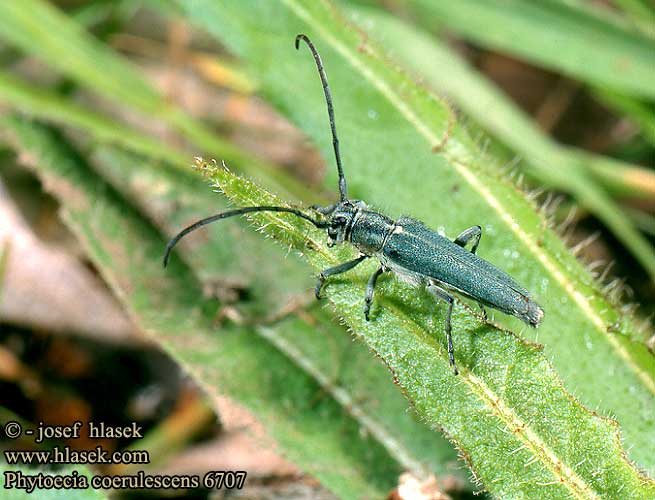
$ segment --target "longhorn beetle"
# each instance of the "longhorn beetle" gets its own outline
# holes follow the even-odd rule
[[[223,212],[201,220],[184,229],[168,242],[163,260],[166,267],[172,249],[182,237],[204,225],[237,215],[263,211],[291,213],[308,221],[318,228],[327,230],[328,246],[349,242],[361,252],[357,258],[322,271],[319,275],[315,290],[316,299],[321,299],[321,291],[327,278],[350,270],[369,257],[376,257],[381,264],[368,281],[365,295],[364,316],[368,320],[376,283],[382,273],[392,271],[401,279],[417,286],[422,285],[437,299],[442,299],[448,303],[445,321],[449,361],[456,376],[458,372],[455,362],[451,331],[451,318],[454,300],[450,291],[478,302],[486,321],[487,315],[484,307],[488,306],[518,318],[533,327],[539,326],[544,314],[542,308],[531,298],[529,292],[518,284],[507,274],[475,254],[481,237],[481,227],[477,225],[466,229],[452,242],[429,228],[419,221],[408,217],[401,217],[395,221],[384,215],[368,208],[363,201],[349,199],[340,155],[331,94],[321,59],[315,47],[306,35],[298,34],[295,39],[296,50],[301,40],[307,44],[314,58],[322,84],[326,101],[338,174],[340,200],[332,205],[310,207],[318,214],[318,218],[306,214],[298,209],[274,206],[260,206],[244,207]],[[469,252],[464,246],[473,241]]]

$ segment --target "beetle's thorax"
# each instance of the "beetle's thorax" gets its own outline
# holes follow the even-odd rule
[[[368,209],[365,203],[357,200],[348,200],[337,205],[330,215],[330,226],[328,230],[328,244],[331,245],[346,242],[350,242],[362,252],[369,255],[381,251],[388,236],[393,229],[394,222],[387,217],[377,212]]]
[[[359,249],[362,253],[369,254],[374,254],[382,251],[387,240],[394,229],[394,221],[384,215],[374,211],[368,210],[362,210],[352,226],[350,233],[350,242]]]

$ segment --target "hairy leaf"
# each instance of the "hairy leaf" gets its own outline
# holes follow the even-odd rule
[[[108,185],[101,181],[62,137],[35,123],[9,117],[1,121],[18,149],[40,177],[44,185],[61,203],[63,219],[82,243],[88,255],[124,304],[139,327],[153,336],[211,395],[224,394],[252,411],[279,445],[285,455],[343,498],[382,498],[393,487],[403,467],[379,439],[355,413],[358,409],[357,401],[351,409],[334,395],[339,391],[326,391],[306,365],[302,365],[303,356],[292,357],[284,348],[286,340],[275,328],[225,326],[219,329],[215,323],[219,304],[214,300],[204,298],[199,284],[188,267],[175,258],[164,271],[160,263],[166,241]],[[299,319],[290,318],[279,327],[315,335],[316,331]]]
[[[436,428],[441,428],[459,448],[476,475],[492,493],[501,498],[613,498],[622,496],[646,499],[655,493],[655,483],[641,475],[629,464],[621,447],[617,423],[586,410],[566,391],[539,347],[525,342],[480,320],[467,306],[457,303],[453,315],[453,328],[457,333],[457,357],[461,375],[455,378],[449,366],[443,332],[445,308],[435,307],[433,298],[397,281],[387,280],[377,289],[373,321],[365,321],[361,310],[367,278],[375,267],[361,265],[342,278],[331,280],[326,291],[336,311],[385,363],[404,393],[424,420]],[[333,252],[328,249],[321,231],[308,228],[306,223],[294,216],[261,213],[248,216],[269,235],[300,250],[317,271],[346,260],[349,251],[342,248]],[[283,202],[249,182],[222,169],[205,164],[205,168],[218,187],[240,206],[279,205]]]
[[[460,485],[466,484],[466,475],[456,462],[456,456],[450,444],[417,420],[413,412],[407,412],[407,403],[389,381],[389,374],[361,343],[352,343],[352,337],[340,326],[330,320],[331,314],[318,304],[309,288],[314,283],[306,264],[286,248],[262,242],[262,237],[246,229],[251,225],[245,218],[208,227],[207,234],[192,236],[176,250],[205,283],[220,282],[234,283],[243,288],[249,299],[238,304],[240,313],[249,321],[257,323],[256,330],[316,380],[326,393],[331,394],[371,437],[379,441],[404,469],[420,476],[432,473],[440,477],[455,476]],[[164,232],[172,236],[192,221],[231,207],[227,200],[208,189],[205,182],[145,163],[134,156],[108,148],[101,148],[94,156],[97,170],[125,195]]]

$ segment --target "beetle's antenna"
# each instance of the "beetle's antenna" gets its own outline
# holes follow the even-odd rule
[[[166,247],[163,262],[164,268],[168,264],[170,253],[177,243],[185,236],[191,232],[203,226],[219,220],[247,213],[264,211],[275,212],[284,212],[293,214],[302,218],[310,222],[318,228],[323,228],[327,227],[327,223],[316,220],[296,209],[284,207],[270,206],[257,206],[253,207],[244,207],[237,209],[226,211],[203,219],[185,228],[169,241]]]
[[[340,197],[342,202],[347,200],[347,191],[346,182],[343,171],[339,149],[339,141],[337,135],[335,123],[334,113],[331,95],[327,79],[320,56],[313,44],[305,34],[298,34],[295,39],[295,47],[299,50],[299,41],[303,40],[307,45],[311,51],[315,61],[323,87],[326,101],[333,141],[333,146],[337,165],[339,180],[339,185]]]

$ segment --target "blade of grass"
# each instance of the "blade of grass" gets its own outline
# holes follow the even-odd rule
[[[650,5],[640,0],[614,0],[614,2],[626,15],[633,24],[651,37],[655,37],[655,10],[653,7],[652,2]]]
[[[0,38],[45,62],[90,90],[117,104],[130,107],[166,123],[206,152],[220,157],[251,174],[255,173],[272,187],[296,196],[307,194],[303,186],[266,163],[242,151],[217,135],[203,124],[170,103],[148,84],[136,68],[109,47],[92,37],[84,28],[45,0],[26,0],[22,2],[0,2]]]
[[[655,237],[655,218],[652,213],[648,213],[638,209],[629,209],[628,213],[633,220],[636,225],[643,231],[651,236]]]
[[[615,0],[610,4],[600,4],[588,2],[585,0],[555,0],[571,8],[581,11],[585,15],[599,18],[604,22],[610,23],[618,26],[622,29],[632,29],[636,27],[641,30],[643,34],[652,38],[655,37],[655,27],[653,23],[649,23],[649,17],[653,16],[653,11],[648,12],[648,10],[643,4],[640,6],[642,0]]]
[[[655,146],[655,105],[643,103],[638,100],[607,89],[596,88],[590,91],[601,101],[620,113],[629,116],[640,128],[646,140]]]
[[[575,192],[575,186],[569,186],[568,171],[572,168],[582,168],[595,176],[613,194],[649,197],[655,196],[655,174],[648,170],[626,163],[574,149],[563,147],[551,139],[536,126],[532,119],[490,81],[472,67],[444,43],[415,27],[404,23],[377,9],[359,7],[351,10],[352,19],[388,47],[393,48],[392,58],[422,77],[437,90],[449,96],[458,107],[464,111],[487,131],[534,165],[527,165],[527,172],[539,180],[551,180],[552,174],[542,175],[543,171],[555,169],[557,188]]]
[[[442,23],[462,36],[486,47],[508,53],[536,64],[568,75],[579,80],[602,87],[614,88],[627,94],[655,98],[655,69],[652,63],[652,55],[655,51],[655,40],[642,35],[637,31],[624,28],[581,10],[554,0],[535,2],[528,0],[461,0],[457,2],[432,2],[425,0],[412,0],[411,5],[421,13],[423,19]]]
[[[181,151],[144,134],[115,120],[76,104],[54,92],[28,83],[6,73],[0,72],[0,102],[23,113],[63,125],[79,128],[92,135],[97,141],[116,143],[153,158],[164,159],[174,166],[185,169],[188,162],[189,155]]]
[[[603,179],[606,184],[613,186],[613,195],[620,196],[649,199],[655,198],[655,173],[652,168],[638,167],[634,166],[630,168],[625,168],[625,163],[611,157],[595,155],[586,151],[578,149],[569,149],[568,152],[578,158],[580,162],[586,163],[596,178]]]
[[[292,121],[300,126],[317,144],[327,159],[332,155],[332,144],[326,122],[323,96],[311,57],[293,52],[293,36],[305,32],[319,48],[329,77],[335,105],[345,168],[352,197],[380,204],[389,215],[411,214],[435,229],[447,229],[451,236],[471,225],[482,224],[484,235],[477,253],[514,276],[543,305],[547,317],[539,330],[522,331],[520,323],[507,318],[494,319],[516,329],[524,337],[545,344],[546,354],[566,383],[589,406],[616,417],[621,422],[630,456],[647,470],[655,473],[655,458],[650,451],[655,445],[655,428],[652,424],[652,407],[655,402],[655,362],[642,342],[633,318],[607,299],[588,271],[576,259],[515,187],[498,173],[493,158],[482,156],[462,126],[449,121],[450,112],[442,103],[393,67],[362,32],[352,29],[333,5],[323,2],[247,2],[216,4],[210,1],[179,2],[191,19],[225,42],[245,63],[261,84],[264,93]],[[336,186],[336,173],[331,171],[328,177],[329,186]]]
[[[584,34],[585,27],[589,27],[594,24],[596,20],[606,28],[599,31],[602,31],[613,26],[619,31],[619,35],[634,31],[627,20],[619,18],[607,11],[591,6],[587,3],[581,3],[576,0],[566,0],[568,1],[556,0],[563,5],[559,6],[555,5],[552,11],[559,11],[562,6],[564,11],[556,15],[564,18],[566,22],[580,22],[581,26],[576,30],[570,32],[571,36],[577,36],[577,33]],[[627,113],[636,123],[644,128],[644,132],[648,134],[653,125],[652,112],[650,119],[644,115],[643,106],[636,98],[621,92],[622,89],[612,89],[612,87],[604,86],[600,87],[591,80],[592,93],[603,102],[613,108],[618,108],[623,112]],[[579,42],[583,45],[578,49],[597,54],[599,59],[607,59],[607,54],[600,55],[602,50],[606,48],[605,45],[598,46],[595,42],[599,38],[581,38]],[[522,19],[519,23],[539,22],[539,14],[533,11],[533,6],[529,6]],[[655,48],[655,42],[651,36],[650,42],[648,38],[644,38],[647,49],[652,52]],[[552,37],[553,44],[557,36],[548,31],[539,34],[544,37],[544,42],[548,41],[547,37]],[[645,25],[649,26],[651,33],[655,33],[655,23],[644,22]],[[651,76],[649,85],[655,85],[655,71],[651,71]],[[617,59],[617,64],[631,60],[628,56]],[[495,1],[493,9],[501,10],[505,8]],[[517,19],[505,21],[510,25],[502,28],[510,28]],[[620,72],[607,65],[607,71],[616,73]],[[522,44],[519,38],[507,43],[513,43]],[[429,72],[433,73],[435,68],[426,68]],[[650,64],[647,68],[654,70],[654,65]],[[530,15],[535,15],[534,19],[530,22]],[[594,40],[594,43],[589,43],[588,40]],[[608,42],[613,39],[608,36]],[[570,10],[569,16],[565,13]],[[420,5],[421,0],[416,4]],[[430,7],[423,7],[428,10]],[[543,7],[538,7],[537,10],[541,9]],[[510,4],[509,9],[513,8]],[[524,3],[523,0],[517,0]],[[452,6],[454,9],[458,6]],[[552,29],[548,26],[548,30]],[[596,36],[600,36],[599,32]],[[487,36],[483,34],[482,37]],[[586,66],[582,64],[579,66]]]
[[[286,456],[343,498],[381,498],[393,487],[401,468],[376,439],[362,431],[361,425],[328,393],[312,378],[251,327],[226,326],[220,329],[215,328],[217,301],[205,299],[190,269],[178,260],[172,260],[167,271],[161,268],[161,259],[165,240],[106,184],[100,180],[61,136],[33,122],[6,117],[1,122],[20,151],[62,207],[63,219],[80,241],[91,259],[140,327],[147,332],[212,395],[224,394],[251,410],[277,442]],[[307,335],[314,332],[307,326]]]

